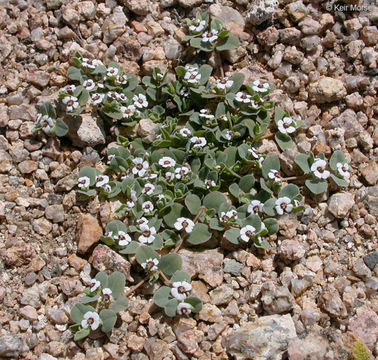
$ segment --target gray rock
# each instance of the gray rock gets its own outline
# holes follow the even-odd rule
[[[347,93],[342,81],[329,77],[322,77],[317,81],[310,84],[308,91],[314,102],[319,103],[324,103],[337,101],[343,99],[347,94]]]
[[[304,5],[302,1],[297,1],[289,4],[285,8],[287,12],[294,22],[298,22],[302,20],[308,13],[308,8]]]
[[[77,3],[77,7],[80,14],[81,15],[86,19],[87,19],[91,20],[95,18],[96,12],[96,8],[93,2],[91,1],[79,1],[81,2]]]
[[[181,52],[182,48],[180,44],[174,39],[169,39],[164,45],[164,49],[166,58],[169,59],[176,59],[180,57]]]
[[[80,20],[80,16],[78,12],[74,9],[74,4],[70,4],[63,9],[63,14],[62,12],[63,19],[68,25],[73,26],[77,26]]]
[[[234,293],[233,289],[230,285],[226,284],[224,284],[210,292],[209,295],[211,299],[211,303],[215,305],[219,305],[228,304],[233,298],[233,293]]]
[[[192,8],[190,7],[200,6],[202,4],[203,0],[178,0],[178,3],[182,6],[186,8]]]
[[[128,0],[125,4],[129,10],[133,12],[138,15],[143,15],[141,16],[147,15],[150,11],[151,13],[152,6],[151,2],[148,0]]]
[[[152,120],[148,119],[141,119],[138,124],[137,129],[137,134],[141,137],[143,141],[149,144],[153,142],[156,138],[157,132],[159,128],[157,124],[155,124]]]
[[[262,293],[261,300],[263,307],[267,314],[281,314],[290,311],[293,307],[295,302],[294,298],[290,292],[286,287],[282,286],[277,286],[271,281],[270,281],[263,284],[262,289]]]
[[[51,220],[55,223],[63,222],[65,218],[65,215],[63,205],[49,205],[45,210],[45,217],[50,220]]]
[[[253,2],[250,8],[246,17],[246,21],[254,25],[259,25],[264,22],[268,20],[272,20],[275,11],[279,4],[278,0],[258,0]]]
[[[103,39],[104,43],[109,44],[113,42],[119,36],[125,31],[125,25],[128,20],[121,6],[118,6],[114,8],[112,15],[106,18],[102,27],[103,33]]]
[[[305,254],[305,250],[304,248],[298,241],[294,240],[283,240],[279,248],[279,254],[282,259],[287,262],[296,261],[302,258]]]
[[[271,360],[281,360],[284,353],[287,350],[289,341],[296,338],[296,332],[294,323],[290,315],[288,314],[283,316],[277,315],[259,317],[256,322],[249,322],[233,333],[232,335],[225,339],[226,348],[228,353],[236,359]]]
[[[319,298],[319,303],[320,307],[328,313],[331,317],[338,318],[343,318],[347,316],[347,312],[346,308],[341,299],[338,292],[335,287],[331,285],[324,289]]]
[[[214,4],[210,6],[209,10],[212,17],[218,19],[223,22],[224,26],[232,32],[235,33],[241,32],[244,30],[245,22],[241,14],[236,10],[228,6],[223,6],[218,4]]]
[[[373,271],[378,262],[378,253],[377,251],[373,251],[364,257],[363,260],[366,265],[369,269]]]
[[[84,114],[76,117],[72,117],[67,120],[69,128],[68,136],[72,141],[75,146],[83,147],[88,146],[93,147],[97,145],[105,143],[105,133],[103,127],[103,123],[101,119],[92,117],[90,114]]]
[[[39,291],[37,287],[33,285],[33,287],[28,289],[24,291],[23,292],[20,299],[19,300],[20,304],[25,305],[29,305],[37,309],[41,307],[41,304]]]
[[[359,278],[366,279],[371,277],[372,276],[371,271],[365,264],[364,260],[363,258],[359,258],[354,264],[353,267],[353,271]]]
[[[329,201],[328,205],[328,209],[332,215],[336,217],[337,218],[345,218],[354,204],[355,204],[354,198],[354,194],[348,193],[337,193],[333,195],[332,195]]]
[[[244,266],[244,265],[237,261],[233,259],[229,259],[228,258],[224,259],[224,272],[226,273],[230,273],[235,276],[239,276]]]
[[[14,334],[8,333],[10,334],[2,335],[0,337],[0,357],[9,358],[18,358],[22,355],[29,350],[29,348],[25,341],[24,337],[19,334]]]

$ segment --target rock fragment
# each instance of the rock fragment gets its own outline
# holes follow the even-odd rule
[[[94,245],[98,242],[100,237],[104,232],[99,224],[97,219],[90,215],[84,214],[80,214],[77,229],[78,253],[83,254],[87,253],[91,248]]]

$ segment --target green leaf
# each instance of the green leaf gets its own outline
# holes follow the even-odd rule
[[[197,313],[201,311],[202,309],[202,302],[199,298],[195,297],[187,297],[184,302],[190,304],[192,307],[191,311],[194,313]]]
[[[108,277],[106,273],[104,272],[100,272],[96,275],[95,279],[98,281],[100,281],[102,289],[103,288],[107,288],[108,286]]]
[[[78,101],[81,106],[83,106],[87,103],[89,96],[89,92],[85,89],[83,89],[80,94],[78,98]]]
[[[224,38],[219,41],[218,42],[216,48],[217,52],[218,51],[232,50],[238,47],[240,43],[239,42],[238,38],[237,38],[234,36],[230,35],[230,36]]]
[[[65,122],[59,118],[56,120],[55,131],[56,136],[61,137],[65,136],[68,132],[69,129]]]
[[[118,109],[113,107],[104,107],[101,111],[107,116],[113,119],[119,120],[123,118],[122,112]]]
[[[199,197],[197,195],[193,194],[190,194],[186,196],[185,200],[185,204],[187,208],[192,215],[196,215],[199,211],[201,207],[201,201]]]
[[[252,214],[243,220],[245,221],[245,225],[249,225],[253,226],[256,230],[256,232],[259,232],[261,228],[261,224],[262,224],[261,220],[258,215]]]
[[[184,206],[180,204],[176,203],[174,203],[170,208],[170,212],[166,215],[163,218],[168,227],[174,228],[174,225],[178,217],[183,217],[184,213]]]
[[[251,190],[254,186],[255,182],[255,179],[253,175],[246,175],[242,177],[239,182],[239,186],[243,191],[247,193],[251,191]]]
[[[233,82],[233,84],[231,87],[228,91],[228,92],[233,93],[237,93],[240,89],[243,84],[245,78],[244,74],[240,73],[237,73],[232,76],[231,76],[230,80],[234,81]]]
[[[123,293],[125,286],[126,279],[124,274],[118,271],[117,271],[113,273],[108,277],[108,286],[112,291],[112,295],[114,299],[118,299],[119,296]]]
[[[103,309],[99,314],[100,317],[102,321],[102,325],[101,330],[105,333],[107,333],[111,331],[115,324],[117,319],[116,313],[114,311],[107,309]]]
[[[187,273],[184,271],[176,271],[172,276],[170,280],[171,283],[178,282],[187,281],[185,282],[191,283],[191,278],[188,273]]]
[[[268,200],[264,203],[263,211],[269,216],[274,216],[276,215],[275,206],[276,199],[272,198]]]
[[[57,118],[56,117],[56,113],[55,109],[50,102],[46,102],[42,104],[39,110],[41,114],[46,115],[47,115],[53,119]]]
[[[263,162],[262,169],[262,173],[264,177],[264,178],[268,178],[268,174],[272,169],[279,171],[280,169],[280,162],[278,158],[277,157],[267,156]]]
[[[124,296],[122,295],[111,305],[110,310],[114,311],[116,313],[123,311],[128,307],[128,299]]]
[[[279,132],[275,134],[275,139],[278,145],[282,151],[283,151],[292,147],[294,143],[293,142],[291,138],[291,137],[286,134],[283,134]]]
[[[278,197],[279,198],[283,197],[287,197],[291,199],[291,200],[295,198],[298,194],[299,196],[299,187],[296,185],[294,184],[290,184],[286,186],[279,192]]]
[[[74,340],[77,341],[81,340],[88,336],[90,334],[90,330],[89,328],[85,328],[75,333]]]
[[[171,288],[167,286],[163,286],[154,294],[153,299],[156,305],[160,307],[165,307],[165,306],[168,302],[170,300],[171,294]]]
[[[95,183],[96,176],[98,175],[98,171],[92,167],[86,166],[82,168],[79,173],[78,178],[84,177],[88,177],[90,180],[90,186],[93,186]]]
[[[218,103],[216,110],[215,115],[217,118],[226,113],[226,106],[224,102],[219,102],[221,103]]]
[[[94,296],[84,296],[80,298],[80,303],[82,304],[86,304],[94,302],[98,302],[97,301],[100,296],[101,295],[96,295]]]
[[[164,307],[165,314],[170,317],[172,317],[176,316],[177,307],[179,303],[177,299],[174,298],[174,299],[169,300],[167,304]]]
[[[337,164],[339,163],[343,164],[346,162],[345,157],[343,152],[339,150],[336,150],[332,155],[329,161],[330,168],[334,171],[337,171]]]
[[[158,259],[160,258],[158,253],[147,246],[141,246],[137,249],[136,254],[136,259],[139,264],[142,264],[146,262],[146,260],[150,259],[150,258],[154,259],[154,258]]]
[[[270,235],[274,234],[278,232],[279,226],[277,220],[273,218],[268,218],[263,221],[268,231],[268,235]]]
[[[264,240],[260,242],[256,241],[254,242],[254,246],[257,248],[262,248],[260,249],[267,250],[269,247],[269,243],[266,241]]]
[[[341,187],[348,187],[348,185],[349,185],[347,181],[338,177],[333,174],[331,174],[331,176],[332,180],[336,183],[335,184]]]
[[[166,275],[170,276],[176,272],[176,271],[180,270],[182,265],[182,261],[181,257],[177,254],[173,253],[163,256],[161,259],[158,266],[161,271]]]
[[[321,180],[311,179],[313,180],[306,180],[305,183],[306,187],[313,193],[317,195],[324,193],[326,190],[327,192],[328,185],[327,181]]]
[[[304,173],[305,174],[309,174],[311,170],[310,171],[309,160],[308,162],[309,157],[308,155],[302,154],[298,154],[295,159],[295,162]]]
[[[125,248],[119,251],[120,254],[135,254],[137,250],[141,244],[139,242],[135,241],[131,241]]]
[[[192,244],[196,245],[204,243],[210,239],[212,235],[210,231],[208,230],[208,226],[205,224],[201,223],[197,223],[194,227],[187,240],[190,244]]]
[[[72,309],[70,314],[71,318],[74,323],[79,323],[83,320],[84,316],[87,312],[95,312],[95,310],[92,306],[81,304],[80,303],[75,305],[74,305]]]
[[[226,239],[230,242],[234,244],[239,244],[240,230],[239,228],[231,228],[225,232],[224,235]]]
[[[78,68],[74,67],[69,67],[68,71],[67,72],[67,77],[68,75],[69,79],[74,80],[81,82],[83,81],[82,71]]]
[[[205,85],[207,82],[208,81],[213,69],[210,65],[204,64],[199,69],[199,73],[201,76],[200,82],[199,80],[200,85]]]
[[[239,184],[233,183],[229,186],[229,193],[238,200],[241,195],[242,195],[242,192],[238,185]]]
[[[213,191],[215,192],[211,192],[204,197],[203,201],[203,205],[208,209],[213,209],[217,211],[218,211],[219,207],[224,203],[228,201],[227,200],[223,194],[217,191]]]
[[[114,220],[107,224],[105,231],[106,229],[106,232],[112,232],[113,234],[113,236],[119,233],[120,231],[127,232],[127,230],[126,225],[122,222],[118,220]]]
[[[274,120],[277,125],[278,120],[279,120],[283,119],[286,115],[287,117],[287,112],[284,110],[280,108],[277,108],[275,109]]]

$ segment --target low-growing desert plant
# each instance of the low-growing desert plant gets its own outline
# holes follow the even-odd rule
[[[36,129],[52,135],[63,136],[69,131],[67,119],[89,111],[104,120],[106,128],[117,126],[120,130],[139,126],[140,120],[148,121],[156,133],[154,139],[143,139],[134,135],[117,137],[118,146],[109,148],[104,172],[92,167],[81,168],[78,180],[78,193],[85,197],[119,200],[122,204],[116,211],[116,218],[107,225],[101,240],[124,256],[135,256],[139,270],[147,273],[144,281],[165,283],[154,296],[154,301],[169,317],[201,311],[202,301],[191,294],[191,277],[181,270],[181,259],[178,253],[181,246],[204,246],[209,242],[216,242],[232,246],[253,246],[263,250],[269,247],[269,237],[279,230],[277,218],[285,214],[301,212],[304,208],[303,188],[300,179],[305,179],[305,186],[315,195],[327,191],[327,182],[330,178],[337,186],[347,186],[348,166],[342,153],[337,150],[329,160],[329,171],[325,155],[299,154],[295,162],[304,174],[284,179],[281,170],[281,160],[276,156],[259,154],[257,145],[272,134],[282,151],[293,145],[293,134],[300,129],[303,123],[290,117],[288,113],[277,107],[274,112],[274,122],[270,121],[274,104],[267,98],[274,87],[260,80],[245,84],[244,74],[236,73],[224,78],[222,66],[221,77],[212,76],[214,68],[195,59],[207,60],[207,55],[214,51],[218,56],[239,46],[238,40],[230,35],[219,20],[209,20],[208,14],[199,14],[195,20],[187,20],[188,35],[185,39],[198,52],[192,62],[175,68],[175,74],[164,72],[157,68],[139,81],[135,76],[123,73],[117,63],[104,64],[98,60],[89,60],[76,53],[67,75],[73,83],[61,91],[57,108],[47,103],[40,108]],[[115,323],[116,313],[126,308],[127,302],[117,288],[110,286],[112,276],[99,273],[94,280],[101,283],[94,291],[90,291],[72,311],[73,330],[77,332],[75,338],[80,339],[99,327],[107,334]],[[114,305],[103,301],[103,292],[109,285]]]

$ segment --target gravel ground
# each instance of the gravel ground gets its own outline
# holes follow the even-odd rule
[[[247,359],[262,360],[349,359],[354,340],[364,343],[371,353],[371,359],[378,356],[378,278],[377,226],[378,204],[378,132],[376,90],[378,8],[366,1],[344,1],[347,5],[364,4],[366,11],[337,11],[321,1],[276,1],[130,0],[126,1],[0,0],[0,358],[39,360],[68,359],[130,359],[135,360],[202,359]],[[83,202],[75,194],[78,171],[82,166],[100,164],[108,141],[99,128],[90,127],[84,120],[76,138],[60,140],[32,134],[37,104],[55,97],[60,87],[65,85],[69,59],[76,52],[105,61],[118,61],[124,71],[138,75],[147,74],[156,66],[169,69],[178,64],[183,51],[181,22],[199,7],[222,19],[243,44],[226,55],[225,74],[241,70],[248,80],[264,79],[276,87],[270,98],[292,115],[299,115],[305,122],[304,129],[296,137],[296,146],[280,155],[289,176],[297,152],[330,153],[338,148],[344,152],[352,167],[349,187],[346,191],[332,192],[313,202],[301,217],[281,216],[279,233],[270,241],[271,247],[265,254],[211,249],[198,253],[181,249],[185,270],[192,274],[194,290],[204,303],[202,311],[193,318],[168,319],[154,306],[150,294],[155,290],[146,288],[131,298],[129,309],[121,314],[122,322],[107,339],[87,339],[79,344],[73,341],[73,334],[68,330],[70,309],[98,269],[129,271],[129,263],[102,245],[87,253],[82,233],[97,238],[114,212],[114,205],[97,201]],[[274,141],[264,140],[259,153],[279,153]],[[137,282],[140,275],[131,273],[131,277]]]

